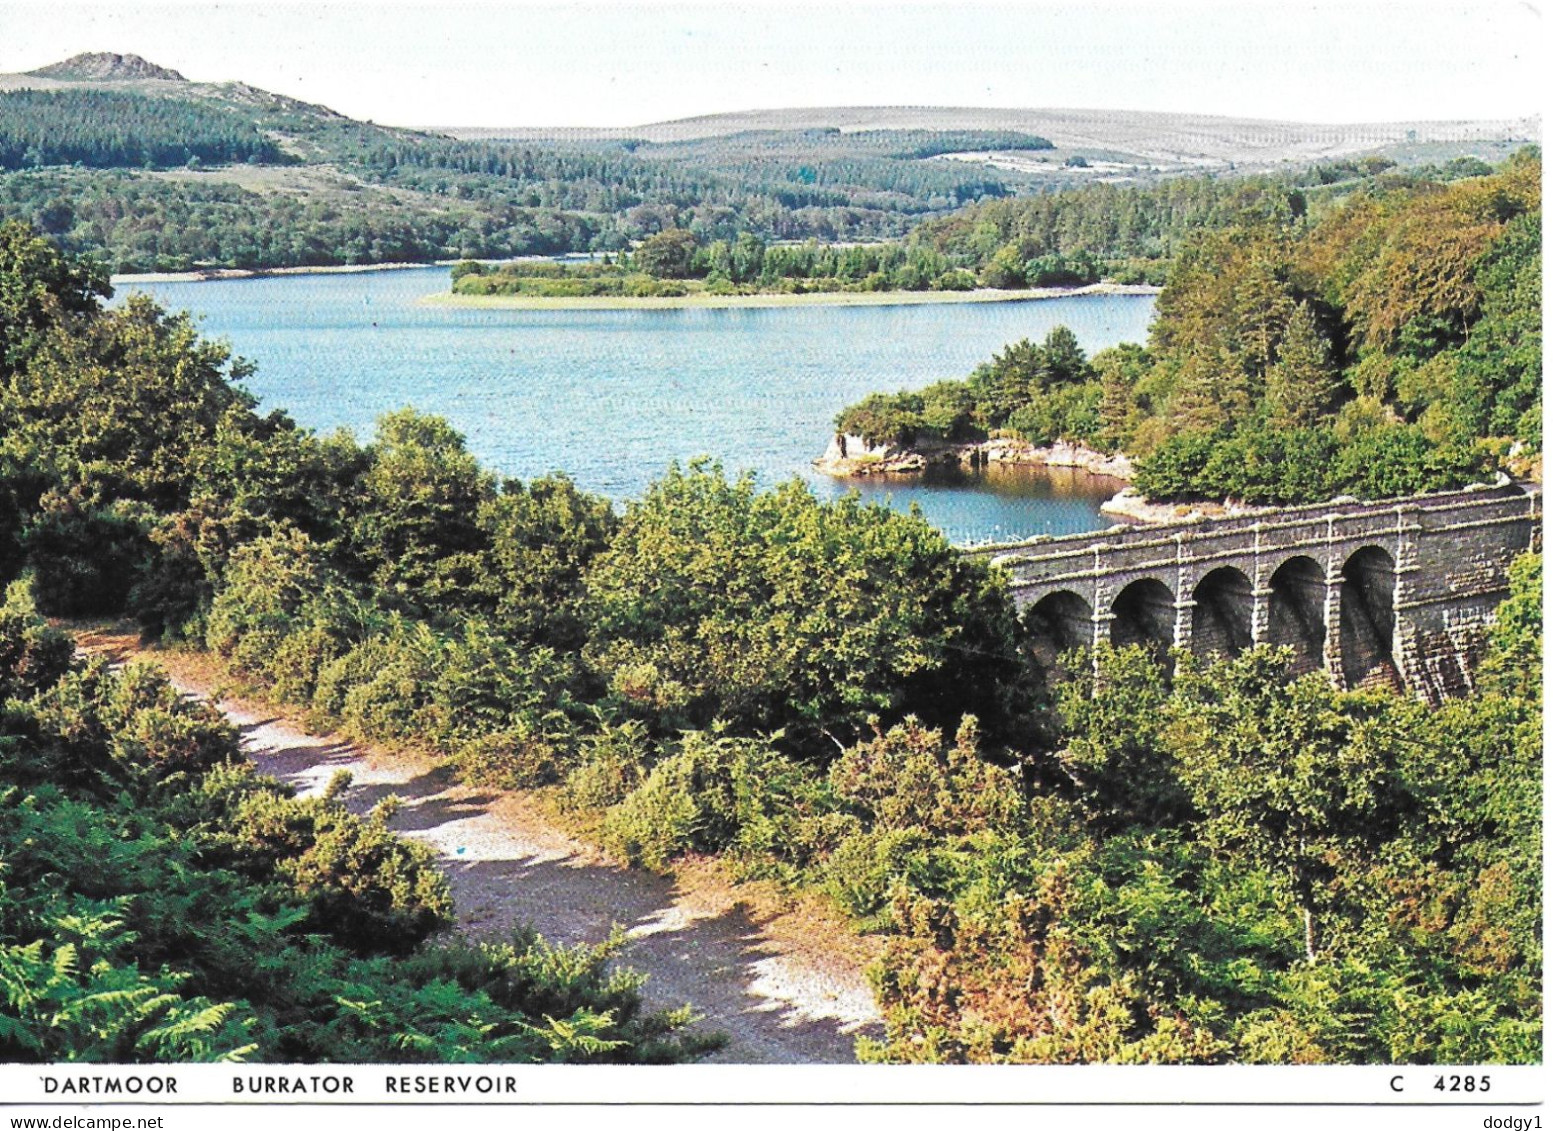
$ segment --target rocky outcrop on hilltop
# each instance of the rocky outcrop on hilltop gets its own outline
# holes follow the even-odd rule
[[[137,55],[105,52],[89,52],[76,55],[66,60],[27,72],[32,76],[63,81],[97,81],[114,82],[144,80],[157,80],[183,82],[189,81],[178,71],[156,65]]]

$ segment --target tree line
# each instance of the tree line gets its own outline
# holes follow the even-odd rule
[[[437,261],[470,256],[498,258],[560,254],[588,244],[599,231],[595,222],[576,213],[520,208],[489,214],[473,203],[429,211],[368,187],[347,201],[321,194],[315,198],[285,193],[255,193],[230,184],[174,183],[133,176],[121,171],[40,170],[0,176],[0,216],[24,218],[72,251],[102,259],[114,272],[185,271],[212,265],[249,269]]]
[[[997,131],[878,131],[855,135],[778,130],[733,162],[728,147],[615,142],[602,143],[470,141],[373,125],[285,99],[234,101],[85,90],[0,92],[0,218],[24,219],[60,237],[70,249],[102,256],[116,270],[185,270],[199,266],[267,268],[622,249],[665,228],[690,227],[706,240],[731,240],[748,231],[769,239],[878,239],[901,235],[917,218],[1011,191],[1009,180],[969,166],[924,159],[963,145],[1049,147],[1045,139]],[[242,178],[160,178],[146,174],[175,167],[201,169],[233,164],[308,166],[322,174],[310,180],[273,180],[283,191],[256,191]]]
[[[976,278],[929,249],[909,248],[898,242],[840,246],[809,241],[802,244],[771,244],[747,232],[733,240],[703,241],[687,229],[669,228],[650,237],[633,249],[584,263],[522,262],[490,267],[471,261],[454,266],[451,285],[455,294],[490,295],[672,297],[691,293],[720,295],[912,290],[968,290],[976,287]]]
[[[1116,280],[1157,282],[1187,231],[1231,222],[1246,210],[1294,223],[1326,201],[1377,179],[1408,179],[1379,158],[1319,167],[1280,178],[1192,178],[1148,186],[1091,185],[1055,193],[1056,173],[1001,170],[933,157],[961,151],[1049,149],[1049,140],[1013,131],[775,130],[682,141],[469,141],[361,122],[289,100],[154,97],[124,92],[24,90],[0,94],[0,218],[24,219],[56,236],[71,250],[100,256],[116,271],[291,267],[623,250],[665,231],[687,229],[706,247],[751,235],[768,243],[893,241],[912,236],[908,257],[945,261],[932,278],[954,286],[1024,287]],[[310,174],[266,173],[271,191],[252,188],[244,176],[164,177],[160,169],[250,164],[305,166]],[[920,270],[888,278],[888,286],[922,286]],[[1459,162],[1441,173],[1464,176],[1471,168]]]

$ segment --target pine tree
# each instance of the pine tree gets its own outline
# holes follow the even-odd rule
[[[1109,444],[1120,446],[1126,437],[1134,410],[1133,384],[1121,366],[1107,366],[1101,370],[1101,400],[1099,408],[1102,435]]]
[[[1099,352],[1092,363],[1101,385],[1101,398],[1099,408],[1101,441],[1110,449],[1123,448],[1142,413],[1137,401],[1136,385],[1150,367],[1151,359],[1142,348],[1130,343]]]
[[[1086,379],[1088,372],[1086,357],[1073,332],[1064,324],[1053,328],[1044,340],[1042,347],[1049,376],[1045,383],[1050,385],[1075,383]]]
[[[1280,428],[1305,427],[1313,424],[1328,410],[1337,391],[1338,376],[1331,363],[1329,347],[1308,304],[1301,303],[1295,310],[1280,344],[1278,359],[1268,373],[1266,393],[1273,425]]]
[[[1266,374],[1272,364],[1279,342],[1294,311],[1294,304],[1275,264],[1263,255],[1257,255],[1234,288],[1233,318],[1239,350],[1251,372],[1256,375]]]
[[[1221,345],[1215,350],[1195,348],[1182,363],[1169,404],[1168,416],[1173,427],[1181,431],[1210,432],[1231,424],[1249,413],[1251,403],[1245,372],[1236,356],[1227,346]]]

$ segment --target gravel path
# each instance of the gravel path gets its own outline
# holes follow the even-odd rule
[[[470,938],[501,938],[525,923],[555,943],[601,942],[618,923],[628,934],[619,962],[649,975],[642,995],[652,1009],[692,1005],[704,1028],[725,1033],[730,1040],[710,1061],[748,1064],[851,1063],[855,1035],[880,1032],[880,1016],[861,969],[862,946],[833,922],[816,929],[814,915],[774,914],[756,918],[734,888],[709,868],[687,869],[688,883],[621,866],[547,822],[521,795],[461,786],[446,771],[425,769],[331,737],[312,736],[247,704],[222,701],[221,708],[242,734],[244,748],[259,768],[307,794],[322,791],[338,769],[353,775],[345,803],[362,813],[391,793],[404,800],[390,827],[431,847],[450,880],[456,903],[457,930]],[[209,689],[183,673],[171,672],[174,683],[187,694],[204,697]]]

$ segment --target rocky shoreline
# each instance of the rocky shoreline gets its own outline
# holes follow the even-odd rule
[[[934,441],[908,447],[889,444],[873,446],[856,435],[836,434],[823,455],[813,462],[817,471],[840,478],[918,474],[934,467],[975,467],[996,464],[1074,468],[1117,479],[1131,479],[1133,472],[1130,460],[1123,454],[1108,455],[1080,445],[1067,443],[1038,446],[1013,437],[998,437],[977,443],[954,444]]]
[[[909,446],[871,445],[856,435],[837,434],[813,465],[820,472],[837,478],[914,477],[935,468],[974,468],[995,465],[1024,466],[1074,469],[1125,482],[1133,477],[1133,464],[1125,454],[1106,454],[1079,444],[1063,442],[1040,446],[1015,437],[996,437],[983,442],[957,444],[935,441]],[[1144,524],[1263,513],[1273,509],[1234,502],[1152,503],[1130,486],[1125,486],[1098,508],[1103,514],[1126,522]]]

